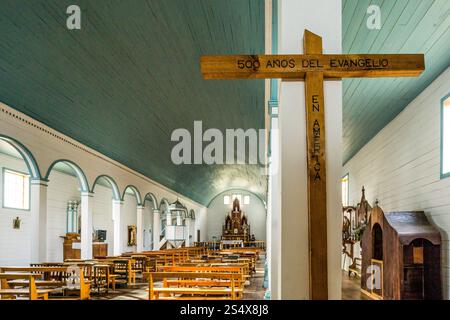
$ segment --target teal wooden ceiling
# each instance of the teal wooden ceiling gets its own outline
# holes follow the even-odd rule
[[[178,127],[192,130],[193,120],[203,120],[203,128],[264,128],[264,84],[262,80],[246,81],[203,81],[199,71],[199,55],[206,54],[259,53],[264,52],[264,1],[260,0],[90,0],[1,0],[0,5],[0,100],[9,105],[153,179],[205,205],[215,195],[231,187],[248,189],[265,198],[266,180],[257,166],[245,165],[173,165],[170,159],[172,131]],[[342,0],[343,52],[348,53],[425,53],[426,70],[420,78],[344,79],[343,122],[344,163],[350,158],[388,123],[450,64],[449,0]],[[75,2],[82,8],[82,29],[77,31],[66,30],[66,8]],[[381,6],[382,27],[379,31],[366,28],[367,9],[371,3]]]
[[[398,114],[425,88],[450,65],[450,0],[343,0],[342,14],[343,48],[343,53],[425,53],[426,71],[418,78],[345,79],[343,83],[343,146],[344,162],[348,161],[355,154],[372,138]],[[369,16],[366,11],[370,4],[380,5],[382,26],[380,30],[369,30],[366,25],[366,21]]]
[[[0,100],[9,105],[178,192],[206,205],[217,193],[232,187],[248,189],[265,198],[266,180],[256,165],[173,165],[170,156],[173,145],[169,138],[175,128],[187,128],[192,132],[194,120],[202,120],[204,131],[208,128],[264,128],[264,81],[203,81],[199,69],[199,57],[203,54],[260,53],[264,51],[264,2],[260,0],[135,0],[131,1],[107,0],[84,1],[62,0],[1,0],[0,8]],[[66,28],[67,6],[78,3],[82,10],[82,30],[70,31]]]

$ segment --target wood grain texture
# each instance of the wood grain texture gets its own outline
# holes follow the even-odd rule
[[[205,79],[279,78],[286,79],[304,79],[306,72],[318,71],[323,72],[325,78],[381,77],[412,77],[420,75],[425,69],[423,54],[353,54],[349,55],[329,54],[308,54],[300,55],[236,55],[204,56],[200,57],[201,71]]]
[[[406,78],[366,79],[362,78],[344,79],[343,84],[343,159],[344,163],[352,157],[398,114],[439,75],[450,65],[450,33],[448,27],[450,23],[450,1],[417,1],[413,0],[391,1],[379,1],[381,12],[389,13],[382,17],[382,28],[378,30],[369,30],[366,25],[368,1],[344,0],[343,4],[342,19],[342,53],[349,54],[362,52],[367,53],[425,53],[426,69],[419,78]]]
[[[307,72],[305,79],[305,96],[307,139],[307,159],[308,181],[308,212],[309,232],[310,298],[314,300],[323,300],[328,298],[327,229],[326,183],[325,131],[325,112],[323,86],[324,73],[320,72]],[[305,29],[304,40],[304,51],[308,54],[320,54],[322,51],[322,38]]]
[[[0,101],[36,119],[169,188],[205,205],[215,196],[229,186],[252,189],[262,198],[266,197],[266,177],[260,174],[259,165],[175,165],[171,160],[171,149],[176,143],[171,141],[171,133],[178,128],[185,128],[193,134],[193,121],[202,120],[204,130],[217,127],[223,134],[227,128],[264,129],[264,81],[238,82],[204,82],[199,71],[198,60],[201,54],[246,52],[253,53],[264,51],[264,1],[252,0],[211,1],[207,0],[99,1],[79,1],[82,12],[80,31],[66,29],[67,9],[71,2],[56,0],[1,0],[0,5]]]

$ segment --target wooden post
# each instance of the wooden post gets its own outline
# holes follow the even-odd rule
[[[324,98],[323,89],[323,72],[307,72],[305,78],[305,87],[307,134],[308,197],[309,256],[310,280],[310,299],[328,299],[327,254],[327,217],[326,194],[325,127]],[[304,48],[305,54],[322,54],[322,39],[318,36],[306,30],[305,29],[304,40]]]

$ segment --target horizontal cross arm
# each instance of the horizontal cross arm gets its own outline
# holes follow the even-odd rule
[[[424,54],[329,54],[307,55],[296,54],[298,55],[237,55],[201,56],[201,71],[205,79],[232,79],[271,78],[294,79],[304,79],[306,72],[316,71],[323,72],[325,78],[372,77],[412,77],[420,75],[425,69]]]

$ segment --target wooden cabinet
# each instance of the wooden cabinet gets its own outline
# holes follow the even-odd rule
[[[80,243],[80,239],[79,234],[75,233],[67,233],[66,236],[61,237],[64,239],[63,246],[63,259],[64,261],[68,259],[79,259],[81,258],[81,254],[80,249],[74,249],[74,243]]]
[[[96,258],[106,257],[108,254],[108,247],[107,243],[103,243],[97,242],[99,243],[93,243],[93,257]]]
[[[80,259],[81,257],[80,242],[80,238],[79,234],[73,233],[69,233],[62,237],[64,239],[63,246],[63,257],[64,261],[67,259]],[[107,257],[108,253],[108,247],[107,243],[101,242],[93,242],[92,247],[93,258]]]

